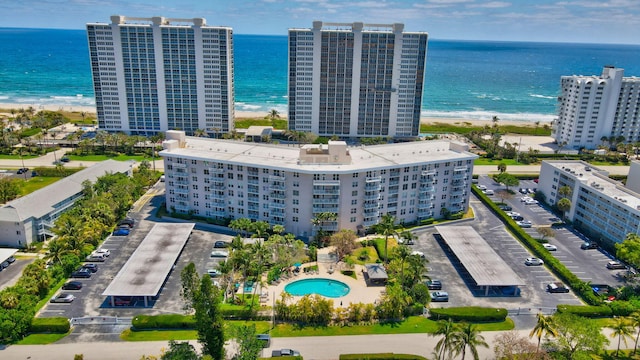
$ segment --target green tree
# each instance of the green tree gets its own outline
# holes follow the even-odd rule
[[[200,358],[195,349],[193,345],[188,342],[177,342],[173,340],[169,340],[169,349],[162,354],[160,358],[162,360],[199,360]]]
[[[604,349],[605,345],[609,343],[608,339],[602,334],[599,326],[592,320],[568,313],[557,313],[553,315],[553,322],[558,335],[555,338],[554,345],[558,348],[560,353],[567,359],[587,358],[591,358],[591,355],[601,353]]]
[[[263,238],[266,236],[267,232],[270,228],[270,224],[264,221],[257,221],[252,223],[250,229],[254,234],[252,237],[259,238]]]
[[[327,223],[337,221],[337,213],[327,212],[317,213],[311,220],[311,223],[315,229],[317,228],[315,237],[316,243],[319,247],[325,246],[324,242],[325,242],[326,233],[323,228]]]
[[[636,328],[636,335],[635,339],[633,355],[635,356],[638,344],[638,342],[640,338],[640,311],[636,311],[631,314],[630,313],[629,319],[631,323],[632,326]]]
[[[507,191],[509,191],[509,187],[516,186],[519,184],[519,180],[513,175],[505,172],[501,172],[503,173],[498,174],[495,178],[496,181],[506,186]]]
[[[389,261],[388,245],[388,241],[390,237],[397,236],[398,234],[395,227],[395,223],[396,219],[392,214],[387,213],[383,215],[378,224],[374,225],[374,228],[377,233],[385,237],[385,251],[384,255],[385,263]]]
[[[238,218],[240,219],[236,219],[232,220],[229,224],[229,227],[235,231],[242,233],[243,237],[247,237],[247,235],[250,230],[252,225],[251,220],[247,218]]]
[[[255,323],[250,325],[242,325],[237,327],[235,337],[238,344],[238,350],[235,359],[240,360],[254,360],[258,358],[262,350],[263,344],[261,340],[257,338]]]
[[[572,193],[572,191],[571,187],[567,186],[561,186],[558,190],[558,196],[559,194],[561,198],[570,198]]]
[[[386,294],[383,295],[379,305],[380,314],[383,319],[395,320],[397,321],[401,320],[404,309],[411,303],[412,299],[398,282],[393,282],[386,286]]]
[[[529,337],[534,337],[534,336],[538,339],[537,344],[536,351],[538,353],[542,337],[546,335],[550,335],[554,337],[557,336],[557,332],[555,329],[553,322],[553,317],[545,316],[541,313],[537,313],[537,321],[536,325],[532,330],[529,335]]]
[[[4,203],[14,199],[18,196],[20,192],[20,188],[19,183],[20,180],[8,177],[0,177],[0,202]]]
[[[640,236],[634,233],[629,233],[625,238],[622,243],[615,244],[616,253],[616,257],[626,262],[636,269],[640,267]]]
[[[558,201],[556,205],[558,209],[562,214],[563,220],[565,219],[566,213],[566,212],[570,210],[572,205],[571,201],[567,198],[563,198]]]
[[[428,335],[431,336],[443,336],[437,343],[435,348],[436,360],[441,360],[446,358],[450,358],[453,350],[453,340],[458,327],[456,325],[450,318],[446,320],[438,320],[437,324],[437,328],[435,332]]]
[[[452,342],[452,346],[456,354],[462,354],[461,360],[465,360],[467,346],[474,360],[479,360],[478,349],[479,346],[489,348],[489,347],[484,338],[477,329],[477,325],[471,324],[461,324],[455,333]]]
[[[506,172],[507,167],[506,163],[502,162],[500,162],[497,166],[498,170],[501,174]]]
[[[616,350],[615,357],[618,357],[620,346],[621,340],[625,341],[624,342],[625,346],[627,346],[627,338],[633,338],[632,333],[632,327],[630,322],[628,318],[622,317],[618,317],[614,319],[613,323],[606,326],[613,330],[610,336],[613,338],[618,337],[617,349]]]

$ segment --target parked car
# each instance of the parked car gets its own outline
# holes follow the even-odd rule
[[[564,285],[563,283],[559,282],[554,282],[547,285],[547,291],[550,293],[567,293],[569,292],[569,288]]]
[[[522,221],[525,219],[520,215],[515,215],[510,217],[515,221]]]
[[[546,243],[544,244],[543,245],[543,246],[546,250],[551,251],[557,251],[557,247],[556,246],[551,244]]]
[[[129,296],[122,296],[118,297],[115,297],[114,300],[114,305],[117,306],[130,306],[134,304],[135,302],[134,298]]]
[[[598,245],[596,243],[592,242],[585,242],[581,244],[580,248],[584,250],[595,249],[599,248],[598,247]]]
[[[62,293],[58,295],[51,298],[50,302],[53,303],[71,303],[75,298],[76,297],[72,294],[66,293]]]
[[[98,270],[98,265],[94,263],[86,263],[82,265],[83,268],[88,269],[93,273],[96,273]]]
[[[298,351],[291,349],[280,349],[278,350],[273,350],[271,356],[274,357],[295,356],[300,356],[300,354]]]
[[[423,252],[419,251],[413,251],[412,250],[411,255],[415,255],[420,257],[424,259],[425,258],[425,254]]]
[[[108,249],[104,249],[98,249],[93,252],[93,254],[96,254],[101,255],[107,257],[111,256],[110,255],[110,250]]]
[[[488,188],[484,185],[477,185],[477,188],[481,190],[482,191],[488,190],[486,189]]]
[[[212,251],[210,256],[213,257],[217,257],[224,258],[228,257],[228,252],[223,250],[215,250],[213,251]]]
[[[530,266],[537,266],[544,265],[544,264],[543,260],[538,258],[532,257],[525,259],[525,265]]]
[[[429,280],[425,282],[429,290],[441,290],[442,288],[442,284],[440,280]]]
[[[215,269],[208,269],[207,272],[210,277],[218,277],[222,274],[221,273],[219,270]]]
[[[119,227],[125,225],[129,227],[129,228],[133,228],[135,224],[135,219],[128,217],[119,222],[118,225]]]
[[[489,190],[484,190],[483,193],[488,196],[493,196],[495,194],[494,191],[495,190],[487,189]]]
[[[82,289],[83,283],[79,281],[70,281],[66,283],[62,286],[63,291],[64,290],[78,290]]]
[[[609,261],[606,266],[606,268],[611,270],[626,269],[626,266],[618,261]]]
[[[11,264],[12,262],[13,264],[16,260],[14,256],[10,256],[6,261]]]
[[[537,200],[530,198],[530,200],[526,200],[524,203],[526,204],[524,205],[534,205],[540,203]]]
[[[261,347],[266,348],[270,346],[270,335],[268,334],[258,334],[257,333],[256,338],[261,341],[263,345],[263,346]]]
[[[448,302],[449,299],[448,294],[449,293],[441,291],[431,292],[431,301],[434,302]]]
[[[9,266],[9,262],[7,261],[3,261],[5,262],[0,263],[0,269],[3,269],[8,267]]]
[[[130,232],[130,230],[125,228],[118,228],[111,234],[114,236],[128,236]]]
[[[224,241],[216,241],[214,244],[214,248],[225,248],[229,246],[229,243],[228,243]]]
[[[68,163],[70,160],[70,158],[66,156],[62,156],[64,157],[60,158],[60,161],[64,163]]]
[[[103,262],[107,259],[106,258],[104,255],[100,254],[96,254],[92,253],[85,258],[85,261],[92,262]]]
[[[521,220],[516,222],[517,225],[523,228],[531,228],[532,226],[532,225],[531,221],[525,220]]]
[[[71,277],[74,278],[90,278],[92,274],[91,270],[84,268],[81,267],[81,268],[71,273]]]
[[[512,211],[512,207],[508,205],[504,204],[501,204],[497,206],[502,210],[506,212],[508,212]]]
[[[521,216],[521,214],[517,212],[511,211],[507,211],[506,214],[511,217],[517,216]]]
[[[25,173],[29,171],[29,168],[21,168],[17,170],[17,174],[21,174]]]

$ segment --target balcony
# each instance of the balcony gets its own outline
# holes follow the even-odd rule
[[[339,207],[337,206],[317,205],[314,202],[313,209],[313,214],[329,212],[332,213],[338,213],[339,209]]]
[[[316,198],[312,200],[313,204],[336,204],[336,205],[340,203],[339,197],[335,196],[336,197],[320,198]]]
[[[392,180],[394,181],[389,181],[389,187],[394,186],[400,185],[399,184],[399,180]]]
[[[252,185],[259,185],[260,183],[258,179],[249,179],[248,181],[247,179],[247,184]]]
[[[313,195],[339,195],[340,193],[340,189],[335,189],[317,188],[314,185],[313,191]]]
[[[174,207],[177,212],[182,213],[188,213],[190,209],[189,207],[184,205],[180,205],[176,204]]]
[[[396,186],[392,188],[390,187],[388,191],[388,194],[393,195],[397,195],[399,192],[399,188]]]
[[[425,209],[431,209],[431,206],[434,204],[431,202],[426,202],[420,201],[419,203],[418,201],[418,206],[417,206],[419,211]]]
[[[375,194],[365,194],[364,199],[366,201],[379,201],[381,197],[382,196],[378,193],[373,193]]]
[[[365,201],[363,205],[364,208],[367,209],[376,209],[380,206],[379,205],[377,201]]]
[[[435,186],[431,185],[421,185],[419,188],[419,192],[422,193],[428,193],[435,192]]]
[[[210,174],[224,174],[225,172],[224,168],[219,168],[209,167],[208,169]]]
[[[363,224],[363,225],[368,227],[371,226],[376,225],[378,222],[378,217],[376,216],[377,217],[366,218],[364,219]]]
[[[227,215],[226,211],[222,211],[219,210],[215,211],[210,211],[211,216],[224,217],[228,216]]]
[[[284,176],[282,176],[270,175],[269,178],[270,181],[278,181],[282,182],[286,181],[286,177]]]
[[[372,208],[370,209],[364,209],[363,212],[364,216],[367,217],[378,217],[380,213],[378,209],[376,208]]]
[[[209,203],[211,206],[212,207],[223,207],[226,205],[225,200],[221,199],[216,199],[214,200],[209,202]]]
[[[175,193],[182,194],[189,194],[189,192],[190,192],[188,187],[176,187],[174,190]]]
[[[283,184],[276,184],[272,183],[269,188],[272,190],[286,190],[286,186]]]
[[[270,204],[270,208],[286,209],[286,205],[285,203],[277,202],[271,202]]]
[[[175,168],[179,169],[183,169],[187,168],[187,164],[183,163],[172,163],[171,165]]]
[[[422,171],[421,176],[426,177],[431,177],[436,175],[436,171],[434,170],[425,170],[427,171]]]
[[[271,208],[270,211],[271,216],[277,216],[284,217],[285,215],[285,209],[283,208]]]
[[[380,183],[381,181],[381,177],[379,176],[377,177],[369,177],[365,180],[367,184],[372,183]]]
[[[223,191],[226,190],[226,186],[223,184],[215,184],[211,186],[211,189],[215,190],[219,190]]]
[[[339,187],[340,185],[340,181],[338,180],[314,180],[313,183],[313,187],[317,186],[334,187]]]
[[[370,183],[366,183],[365,186],[365,191],[379,191],[381,188],[381,183],[379,182],[374,182]]]
[[[184,180],[176,180],[175,179],[174,184],[179,185],[184,185],[188,186],[189,184],[189,182]]]
[[[224,200],[226,198],[224,193],[222,192],[214,192],[210,195],[213,200]]]
[[[286,199],[286,194],[283,192],[274,191],[270,193],[270,197],[273,199],[279,200],[283,200]]]

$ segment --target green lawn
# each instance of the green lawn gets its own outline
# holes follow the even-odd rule
[[[495,165],[496,167],[496,171],[498,171],[497,167],[499,163],[503,163],[509,166],[510,165],[516,166],[519,165],[529,165],[517,162],[513,159],[502,159],[500,160],[484,158],[480,157],[481,158],[477,158],[474,162],[474,165]],[[509,169],[510,168],[507,168],[507,173]]]
[[[4,154],[0,154],[0,159],[9,159],[16,160],[25,159],[30,159],[39,157],[40,156],[34,155],[22,155],[24,156],[16,155]]]
[[[367,263],[375,263],[379,259],[378,254],[375,248],[371,246],[363,247],[355,249],[352,255],[347,257],[353,259],[355,264],[363,265]],[[360,255],[366,252],[366,256],[363,261],[360,259]]]
[[[138,331],[126,330],[120,334],[120,339],[127,341],[157,341],[180,340],[190,340],[197,339],[197,332],[194,330],[158,330]],[[225,331],[228,335],[233,333],[235,328],[241,325],[246,325],[255,324],[257,333],[267,333],[271,325],[269,321],[225,321],[226,326]]]
[[[16,345],[44,345],[53,343],[67,336],[69,333],[64,334],[31,334],[27,336],[21,340],[16,343]]]
[[[295,325],[287,324],[278,324],[270,333],[272,337],[327,336],[352,335],[385,334],[422,333],[432,333],[436,331],[437,327],[437,322],[420,316],[414,316],[398,323],[392,323],[368,325],[335,326],[319,327],[305,327],[301,328]],[[488,323],[478,324],[479,331],[487,331],[510,330],[514,328],[513,322],[510,318],[505,321],[500,323]]]
[[[61,179],[62,178],[56,177],[47,177],[37,176],[24,181],[22,181],[20,185],[20,192],[21,196],[23,196],[45,187]]]

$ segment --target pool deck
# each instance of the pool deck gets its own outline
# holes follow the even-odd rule
[[[347,295],[337,298],[332,298],[324,297],[333,301],[335,307],[347,307],[352,303],[378,303],[385,288],[384,286],[367,286],[364,276],[364,266],[356,264],[353,270],[357,279],[341,274],[340,270],[335,262],[328,263],[320,262],[303,263],[298,274],[282,280],[277,284],[264,286],[258,293],[262,294],[261,301],[264,305],[273,306],[276,300],[281,299],[281,295],[286,285],[295,281],[305,279],[322,278],[341,281],[350,287],[350,291]],[[317,274],[309,274],[304,272],[304,268],[317,265],[319,270]],[[299,296],[293,296],[294,302],[302,297]],[[318,251],[329,251],[329,249],[325,248]]]

